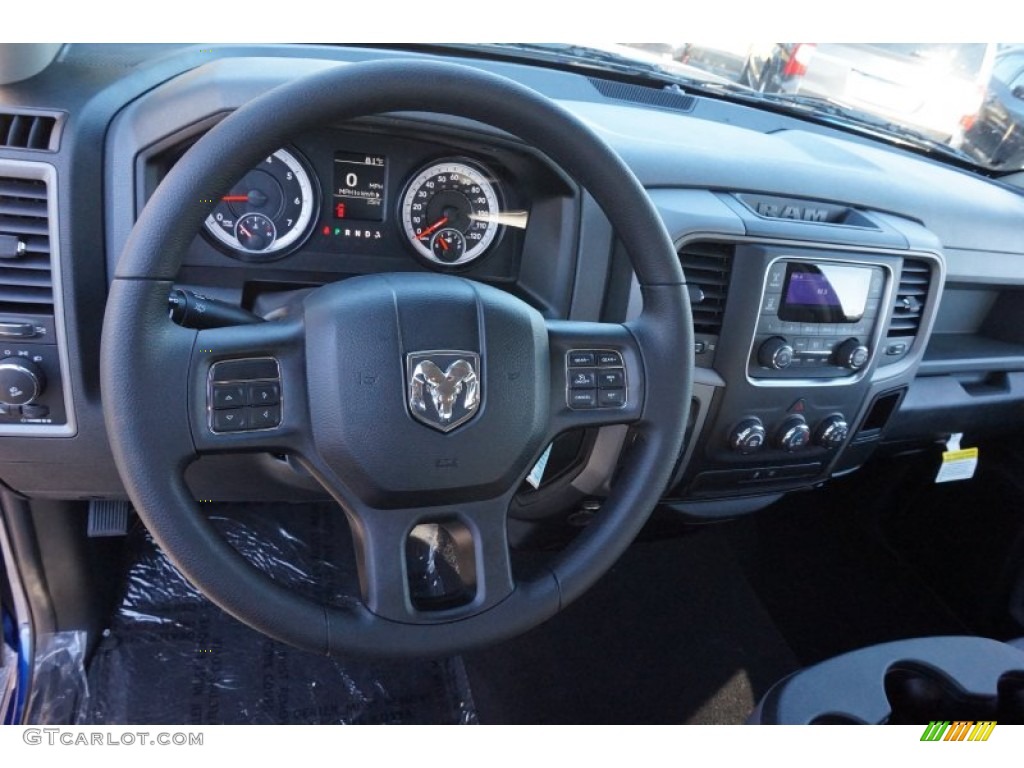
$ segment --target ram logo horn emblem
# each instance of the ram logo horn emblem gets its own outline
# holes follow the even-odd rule
[[[479,355],[473,352],[442,350],[407,354],[407,401],[412,416],[427,425],[443,432],[448,432],[472,418],[479,408],[481,388]]]

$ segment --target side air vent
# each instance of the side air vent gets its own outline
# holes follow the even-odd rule
[[[908,259],[904,260],[893,308],[893,314],[888,333],[888,337],[912,337],[917,335],[929,288],[931,276],[931,269],[928,263],[920,260]]]
[[[61,118],[55,114],[37,113],[17,113],[0,111],[0,147],[48,151],[56,151],[58,144],[58,125]]]
[[[724,313],[734,246],[722,243],[697,242],[684,245],[678,253],[689,288],[693,315],[695,332],[717,336],[720,332]]]
[[[54,301],[51,268],[47,189],[46,181],[39,179],[12,178],[0,176],[0,314],[13,315],[37,314],[52,315]]]
[[[696,98],[671,87],[661,89],[596,78],[588,78],[593,86],[606,98],[643,104],[651,106],[685,112],[692,112],[696,104]]]

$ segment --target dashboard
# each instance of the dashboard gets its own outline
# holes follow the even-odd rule
[[[497,61],[475,60],[476,65],[542,91],[594,128],[624,158],[646,189],[673,237],[689,284],[696,332],[694,386],[688,437],[663,504],[683,514],[703,519],[754,511],[789,493],[855,471],[878,452],[934,445],[956,432],[997,433],[1015,429],[1024,399],[1024,327],[1018,295],[1024,287],[1024,198],[1020,189],[877,141],[749,106],[652,88],[640,83]],[[289,79],[350,61],[408,57],[407,53],[368,49],[238,46],[203,51],[185,46],[142,49],[130,70],[110,61],[104,47],[72,45],[39,77],[0,88],[0,113],[25,121],[44,121],[51,133],[45,146],[0,145],[0,480],[27,497],[81,500],[124,499],[103,426],[103,409],[118,408],[99,389],[98,351],[105,292],[136,218],[166,174],[197,139],[242,103]],[[514,293],[549,319],[623,321],[639,315],[643,302],[621,243],[594,200],[533,147],[488,126],[443,115],[411,113],[379,116],[296,135],[215,201],[201,233],[196,233],[174,285],[182,291],[265,318],[280,316],[315,287],[359,275],[408,271],[455,273]],[[607,494],[630,431],[616,425],[560,435],[515,500],[514,516],[527,522],[558,519]],[[206,456],[190,468],[189,482],[198,499],[295,499],[320,497],[323,491],[285,455]],[[571,386],[583,407],[604,397],[599,359],[575,361]]]

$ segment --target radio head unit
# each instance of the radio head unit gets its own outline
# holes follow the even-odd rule
[[[853,376],[867,365],[873,353],[871,346],[877,324],[884,313],[881,305],[886,283],[886,269],[883,265],[838,259],[813,259],[782,256],[772,261],[768,268],[748,368],[750,379],[833,379]]]

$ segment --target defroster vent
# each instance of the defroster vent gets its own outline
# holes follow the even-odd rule
[[[694,242],[683,246],[679,251],[679,256],[689,288],[695,332],[713,335],[720,333],[725,308],[731,267],[735,247],[726,243]]]
[[[0,314],[9,315],[43,314],[52,316],[54,299],[51,268],[47,184],[42,180],[0,176]]]
[[[891,337],[912,337],[917,335],[929,289],[931,277],[931,267],[926,261],[911,259],[905,259],[901,270],[899,284],[894,302],[892,318],[887,335]]]

